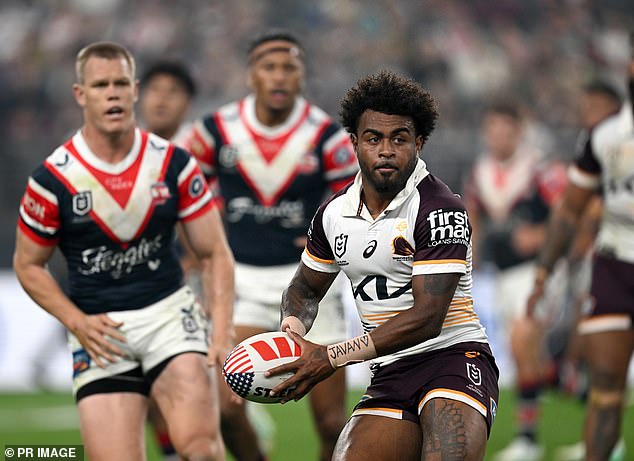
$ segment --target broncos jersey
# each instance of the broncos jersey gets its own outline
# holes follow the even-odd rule
[[[462,201],[446,185],[429,173],[423,161],[419,160],[405,187],[391,202],[379,217],[373,219],[361,199],[361,178],[359,174],[351,185],[334,196],[320,207],[312,222],[307,246],[302,256],[302,262],[311,269],[323,272],[335,272],[342,270],[350,280],[358,312],[364,331],[369,332],[413,306],[412,276],[426,274],[457,273],[461,276],[439,336],[401,351],[376,359],[375,363],[388,364],[403,357],[468,341],[487,342],[487,337],[475,311],[471,291],[471,227]]]
[[[602,187],[604,206],[604,210],[596,243],[597,250],[603,254],[628,263],[634,263],[634,123],[631,103],[623,105],[620,113],[605,120],[594,128],[580,145],[580,153],[569,171],[570,180],[581,188],[595,188]]]
[[[185,151],[156,136],[137,129],[133,146],[126,158],[117,164],[104,163],[92,153],[80,131],[55,151],[30,176],[20,207],[18,225],[25,235],[40,245],[58,245],[67,262],[69,282],[69,297],[85,312],[90,314],[141,308],[158,301],[177,290],[182,284],[182,273],[172,245],[176,220],[188,221],[197,217],[211,208],[211,194],[196,161]]]
[[[283,124],[273,128],[262,125],[255,116],[255,97],[251,95],[245,99],[225,105],[215,113],[195,122],[187,147],[198,160],[203,171],[223,202],[229,243],[238,262],[259,266],[269,266],[295,263],[299,259],[310,218],[328,193],[337,190],[352,180],[358,168],[355,155],[347,133],[320,109],[301,98],[297,99],[291,114]]]

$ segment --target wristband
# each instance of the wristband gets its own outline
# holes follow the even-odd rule
[[[327,346],[328,357],[331,365],[334,369],[345,366],[350,364],[362,362],[377,357],[376,350],[371,337],[368,333],[360,336],[338,343]]]
[[[301,336],[304,337],[306,333],[306,328],[302,322],[297,317],[293,316],[289,316],[284,318],[281,325],[281,328],[284,333],[288,329],[290,329]]]

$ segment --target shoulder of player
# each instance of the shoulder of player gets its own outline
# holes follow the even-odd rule
[[[420,201],[419,210],[423,211],[425,210],[429,211],[440,207],[457,208],[464,209],[465,207],[462,197],[458,194],[454,193],[443,181],[431,174],[429,174],[422,179],[416,187],[420,197]]]
[[[592,146],[594,150],[600,149],[613,144],[621,142],[624,135],[631,134],[632,122],[631,105],[623,104],[621,111],[601,121],[590,131],[589,136]]]

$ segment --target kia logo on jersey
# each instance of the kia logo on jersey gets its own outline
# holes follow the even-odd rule
[[[84,191],[78,193],[73,196],[72,201],[72,208],[75,215],[81,216],[85,215],[91,211],[92,207],[92,196],[90,191]]]
[[[348,235],[342,234],[336,236],[334,243],[335,245],[335,255],[340,258],[345,254],[348,239]]]

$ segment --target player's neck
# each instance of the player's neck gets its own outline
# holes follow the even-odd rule
[[[147,131],[155,134],[158,136],[167,140],[170,140],[177,134],[178,128],[153,129],[149,127],[147,127]]]
[[[269,127],[273,127],[281,125],[286,122],[292,112],[294,105],[288,108],[277,110],[272,109],[259,104],[256,99],[255,110],[255,114],[258,121],[263,125]]]
[[[133,126],[127,131],[109,134],[104,133],[90,125],[85,125],[81,130],[83,136],[86,143],[94,155],[101,160],[108,163],[115,164],[123,160],[128,154],[133,146],[135,135],[135,127]]]
[[[371,216],[375,219],[387,208],[392,200],[397,195],[392,193],[381,193],[370,188],[364,186],[361,192],[361,199],[368,210]]]

